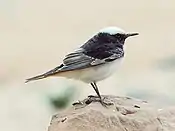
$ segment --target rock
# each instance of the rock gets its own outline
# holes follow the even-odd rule
[[[105,102],[111,102],[114,104],[106,107],[102,106],[100,102],[98,102],[98,98],[86,98],[85,100],[81,101],[80,101],[75,104],[71,108],[57,114],[53,116],[49,127],[48,131],[175,131],[175,108],[167,109],[158,109],[155,107],[144,101],[132,98],[125,97],[109,96],[102,96],[105,97]]]

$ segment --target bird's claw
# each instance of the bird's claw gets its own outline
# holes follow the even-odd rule
[[[93,99],[98,98],[100,98],[98,96],[90,95],[89,94],[88,98],[95,98]]]
[[[102,106],[106,107],[114,104],[110,102],[105,102],[105,97],[103,97],[103,99],[97,96],[89,95],[88,98],[85,103],[88,104],[89,104],[94,101],[95,102],[100,102]]]
[[[107,107],[113,105],[113,103],[105,101],[106,98],[104,96],[103,99],[97,96],[89,95],[87,99],[84,101],[78,101],[72,104],[72,105],[76,106],[74,105],[84,105],[84,104],[88,105],[93,102],[100,102],[102,106]]]
[[[107,102],[103,101],[105,100],[105,96],[103,99],[100,99],[100,103],[103,104],[101,105],[105,107],[113,105],[113,103],[111,102]]]

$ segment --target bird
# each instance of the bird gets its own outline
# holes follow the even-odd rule
[[[102,98],[102,97],[97,86],[97,82],[101,81],[107,78],[113,74],[120,66],[124,58],[125,54],[124,48],[125,44],[125,40],[130,37],[133,36],[139,35],[139,33],[128,33],[122,29],[118,27],[114,26],[111,26],[100,29],[98,32],[95,33],[86,41],[79,47],[66,55],[65,56],[61,64],[53,69],[47,72],[37,76],[26,79],[25,83],[32,81],[46,78],[51,77],[66,77],[64,78],[79,80],[91,85],[95,91],[102,105],[107,105]]]

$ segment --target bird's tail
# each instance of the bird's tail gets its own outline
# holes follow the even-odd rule
[[[63,66],[63,64],[59,66],[43,74],[33,77],[26,79],[25,83],[27,83],[31,81],[42,79],[46,78],[50,76],[52,76],[57,73],[59,73],[59,69]]]
[[[25,83],[27,83],[31,81],[42,79],[47,77],[49,77],[44,74],[43,74],[41,75],[40,75],[26,79]]]

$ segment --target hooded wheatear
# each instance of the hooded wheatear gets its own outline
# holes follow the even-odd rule
[[[57,67],[43,74],[30,78],[26,80],[26,83],[30,81],[37,80],[53,76],[59,77],[63,77],[80,80],[86,83],[90,83],[97,94],[100,99],[100,103],[105,104],[104,103],[99,92],[97,87],[96,82],[100,81],[110,76],[118,67],[121,63],[121,62],[124,57],[124,50],[123,48],[126,38],[133,36],[138,35],[138,33],[127,33],[123,30],[117,27],[109,27],[102,29],[87,41],[80,47],[76,50],[72,52],[65,56],[64,60],[63,58],[63,63]]]

